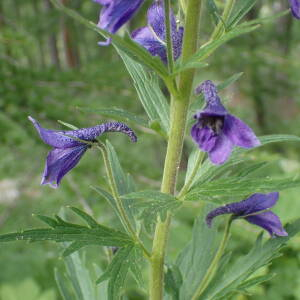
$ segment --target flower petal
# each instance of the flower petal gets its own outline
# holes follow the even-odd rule
[[[216,115],[225,116],[227,113],[227,111],[221,102],[220,97],[219,99],[217,88],[212,81],[208,80],[207,80],[202,83],[195,89],[195,93],[198,94],[202,93],[206,102],[206,105],[203,111],[203,113],[205,113],[209,115]]]
[[[61,180],[66,173],[76,166],[82,156],[88,148],[88,145],[83,144],[76,147],[69,148],[65,149],[59,149],[55,148],[49,152],[47,158],[43,176],[41,184],[50,184],[52,188],[57,188]]]
[[[155,56],[159,56],[162,60],[162,61],[166,63],[167,61],[167,55],[165,46],[157,39],[149,27],[143,27],[136,30],[132,33],[132,37],[136,42],[140,44],[151,53],[151,55]]]
[[[264,194],[260,193],[256,193],[252,195],[246,199],[240,202],[239,202],[241,206],[240,212],[238,214],[241,216],[245,216],[251,214],[256,213],[263,210],[269,209],[275,205],[278,200],[279,196],[279,192],[270,192],[272,193]]]
[[[300,19],[300,1],[298,0],[289,0],[292,14],[296,19]]]
[[[200,125],[198,121],[192,128],[191,131],[191,135],[193,139],[198,145],[200,149],[206,152],[210,152],[214,147],[218,139],[218,137],[210,127],[205,126],[203,129]]]
[[[249,222],[256,225],[261,227],[269,232],[269,233],[272,237],[277,236],[287,236],[288,234],[284,229],[278,216],[276,215],[272,212],[268,211],[269,212],[264,212],[257,215],[251,216],[246,217],[245,219]]]
[[[234,145],[245,148],[250,148],[258,146],[261,144],[260,142],[251,128],[242,121],[236,117],[232,115],[229,114],[225,116],[224,123],[224,133],[231,141]]]
[[[217,165],[222,164],[228,159],[231,153],[233,148],[233,144],[232,143],[224,134],[221,134],[219,135],[214,147],[209,153],[209,157],[212,163]]]
[[[98,25],[99,28],[106,30],[111,33],[115,33],[118,29],[132,18],[135,13],[139,8],[144,1],[145,0],[110,0],[112,1],[106,0],[96,0],[100,4],[104,6],[101,11],[99,20]]]
[[[31,117],[28,118],[33,123],[40,135],[40,136],[45,143],[53,147],[64,149],[85,144],[70,137],[72,137],[88,141],[93,141],[99,136],[106,132],[121,132],[129,136],[132,141],[136,143],[137,138],[134,132],[127,126],[123,123],[119,122],[110,122],[99,125],[92,127],[69,131],[58,131],[46,129],[42,128],[38,122]]]

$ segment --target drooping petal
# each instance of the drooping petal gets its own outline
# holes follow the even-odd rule
[[[292,14],[296,19],[300,19],[300,1],[298,0],[289,0]]]
[[[200,149],[206,152],[210,152],[214,147],[218,139],[218,137],[211,128],[207,127],[208,126],[203,127],[202,128],[198,121],[192,128],[191,131],[191,135],[193,139],[198,145]]]
[[[273,192],[266,194],[260,193],[256,193],[252,195],[246,199],[240,202],[239,201],[240,206],[239,210],[234,213],[237,214],[241,216],[245,216],[251,214],[257,213],[257,212],[272,208],[276,203],[277,202],[279,197],[279,193],[277,192]]]
[[[251,128],[238,118],[230,114],[229,114],[225,116],[224,123],[224,127],[223,131],[225,135],[229,138],[234,145],[245,148],[250,148],[258,146],[261,144],[260,142]]]
[[[107,31],[111,33],[115,33],[118,29],[132,18],[135,13],[140,7],[144,0],[96,0],[96,2],[103,6],[103,7],[100,13],[100,19],[99,17],[98,27]]]
[[[224,134],[221,134],[219,135],[214,147],[209,153],[209,157],[212,163],[218,165],[223,164],[229,157],[232,151],[234,145],[232,143]]]
[[[83,144],[78,146],[70,148],[64,149],[54,149],[49,152],[47,158],[43,176],[41,184],[50,184],[52,187],[57,188],[61,180],[66,173],[76,166],[82,156],[88,148],[88,145]]]
[[[208,80],[206,80],[195,89],[195,93],[198,94],[202,93],[206,102],[206,105],[203,111],[203,113],[204,113],[212,115],[218,115],[223,116],[227,114],[227,111],[221,102],[220,97],[219,99],[217,88],[212,81]]]
[[[277,236],[287,236],[288,234],[284,229],[278,216],[272,212],[271,211],[267,211],[256,215],[246,217],[245,219],[249,222],[256,225],[261,227],[269,232],[269,233],[272,237]]]
[[[134,132],[127,126],[123,123],[117,122],[112,122],[106,123],[92,127],[79,129],[78,130],[62,131],[51,130],[42,128],[38,122],[31,117],[28,118],[34,125],[43,141],[47,144],[53,147],[63,149],[80,145],[84,143],[71,138],[73,137],[79,139],[88,141],[92,141],[102,134],[106,132],[121,132],[129,136],[132,141],[136,142],[137,138]]]

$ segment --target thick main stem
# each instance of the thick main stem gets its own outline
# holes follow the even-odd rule
[[[184,71],[180,74],[179,83],[179,91],[180,95],[172,98],[171,121],[171,125],[164,168],[161,192],[170,194],[174,194],[176,185],[176,181],[181,158],[187,115],[190,101],[190,97],[194,75],[194,69]],[[164,260],[169,228],[171,218],[169,214],[164,222],[158,221],[155,232],[153,244],[151,264],[150,295],[150,300],[159,300],[163,299],[164,276]],[[199,30],[200,14],[201,0],[190,0],[188,4],[186,18],[182,54],[182,62],[184,63],[190,56],[194,54],[197,49]]]

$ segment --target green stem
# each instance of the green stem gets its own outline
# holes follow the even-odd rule
[[[98,141],[97,144],[97,148],[101,151],[103,158],[106,171],[111,191],[113,197],[116,201],[117,208],[120,215],[121,222],[125,229],[140,246],[144,252],[144,253],[148,259],[152,256],[151,255],[147,249],[145,247],[142,242],[133,228],[129,219],[127,215],[121,199],[119,195],[116,183],[114,178],[112,169],[111,165],[109,161],[107,150],[105,145]]]
[[[182,72],[179,78],[179,89],[180,95],[173,95],[171,102],[171,125],[162,181],[161,192],[171,194],[175,193],[177,175],[181,159],[186,122],[195,70],[190,69]],[[159,300],[163,299],[164,275],[164,260],[169,228],[171,220],[171,216],[169,213],[165,221],[158,220],[155,231],[152,251],[150,285],[150,300]],[[184,40],[183,38],[182,59],[183,63],[194,54],[197,49],[199,30],[201,4],[201,0],[190,0],[188,4],[186,18]]]
[[[167,56],[168,66],[170,74],[173,72],[174,66],[173,48],[172,39],[172,34],[171,30],[172,30],[171,26],[170,15],[170,0],[164,0],[164,10],[165,18],[166,38]]]
[[[181,200],[189,190],[193,182],[198,170],[200,167],[202,163],[205,153],[206,152],[198,151],[197,154],[196,162],[192,171],[186,183],[181,190],[177,196],[178,199]]]
[[[223,33],[224,27],[229,18],[233,8],[236,0],[227,0],[221,19],[218,24],[215,28],[213,32],[210,41],[214,40],[220,37],[221,34]]]
[[[194,295],[191,300],[196,300],[200,297],[207,287],[211,281],[215,273],[226,246],[229,238],[230,228],[232,221],[232,217],[229,217],[226,223],[226,227],[225,228],[223,237],[216,254],[213,260],[210,265],[210,266],[205,275]]]

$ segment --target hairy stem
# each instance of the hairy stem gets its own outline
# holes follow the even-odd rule
[[[236,0],[227,0],[226,3],[221,19],[213,32],[211,38],[211,40],[214,40],[220,37],[224,30],[224,27],[229,18],[233,8]]]
[[[179,79],[179,90],[180,94],[172,97],[171,102],[171,125],[164,168],[161,192],[171,194],[175,193],[177,175],[180,163],[186,124],[187,115],[190,101],[190,96],[195,72],[192,68],[181,73]],[[164,275],[164,260],[169,228],[171,219],[170,213],[164,222],[158,220],[155,231],[152,252],[151,266],[150,287],[150,300],[159,300],[163,299]],[[184,63],[190,56],[194,54],[197,49],[199,30],[201,0],[190,0],[188,4],[186,16],[185,29],[182,52],[182,62]]]
[[[111,165],[109,161],[107,150],[105,145],[98,141],[97,144],[97,148],[101,151],[103,158],[106,171],[112,195],[116,201],[117,208],[121,218],[122,225],[123,225],[125,229],[140,246],[143,250],[146,257],[150,258],[151,254],[149,252],[145,247],[142,242],[133,228],[129,219],[127,215],[118,191],[116,183],[114,178],[112,169]]]
[[[192,300],[196,300],[200,297],[207,287],[213,277],[218,266],[218,264],[222,256],[228,241],[229,237],[230,228],[232,221],[232,217],[229,217],[226,223],[226,227],[225,228],[223,237],[215,256],[203,279],[200,284],[193,297],[192,296]]]

